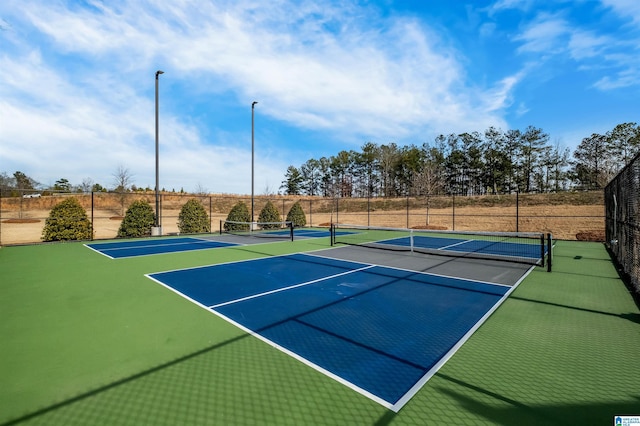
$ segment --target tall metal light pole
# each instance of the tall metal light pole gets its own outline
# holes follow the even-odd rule
[[[155,211],[156,209],[155,228],[160,228],[161,224],[159,205],[159,117],[159,92],[158,88],[159,80],[159,75],[165,73],[159,69],[155,74]],[[157,232],[162,233],[158,229]]]
[[[251,223],[252,221],[251,227],[253,230],[254,216],[254,110],[255,106],[258,102],[253,100],[252,105],[252,121],[251,130],[252,148],[251,171]]]

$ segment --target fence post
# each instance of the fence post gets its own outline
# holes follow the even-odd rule
[[[547,266],[547,272],[551,272],[552,270],[552,260],[553,256],[552,254],[553,242],[553,238],[551,233],[548,233],[547,236]]]
[[[409,197],[407,194],[406,199],[406,228],[409,229]]]
[[[367,197],[367,226],[370,226],[370,193]]]
[[[519,191],[516,191],[516,232],[519,232]]]
[[[455,230],[455,193],[453,193],[452,196],[452,230]]]
[[[311,198],[309,201],[309,222],[308,226],[312,227],[313,226],[312,213],[312,208],[313,210],[312,203],[313,205]]]
[[[210,232],[213,233],[213,227],[212,208],[212,198],[213,197],[209,196],[209,209],[210,227]]]

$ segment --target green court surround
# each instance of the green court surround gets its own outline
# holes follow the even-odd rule
[[[511,296],[428,383],[396,414],[308,367],[144,277],[148,273],[265,256],[328,248],[329,238],[323,238],[113,260],[75,243],[4,247],[0,251],[0,425],[91,425],[328,424],[361,425],[487,424],[520,425],[613,424],[613,415],[640,415],[640,312],[601,243],[557,241],[552,274],[536,267]]]

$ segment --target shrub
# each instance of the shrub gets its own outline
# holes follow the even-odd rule
[[[250,222],[251,220],[249,211],[247,206],[244,202],[240,201],[232,207],[232,208],[226,219],[227,221],[244,222]],[[237,224],[226,222],[224,224],[224,230],[229,231],[249,231],[249,224]]]
[[[263,208],[260,213],[258,218],[258,222],[281,222],[282,220],[279,212],[275,205],[271,201],[267,201],[266,205]],[[280,223],[275,223],[273,224],[268,224],[260,226],[263,229],[275,229],[280,228]]]
[[[286,217],[286,221],[292,222],[294,227],[302,226],[306,226],[306,216],[299,201],[297,201],[291,208],[288,213]]]
[[[189,199],[182,207],[178,217],[178,228],[180,233],[195,233],[210,232],[211,229],[209,217],[206,211],[200,202],[196,199]]]
[[[42,241],[48,241],[87,240],[92,238],[93,233],[92,229],[92,225],[84,209],[76,198],[72,197],[64,200],[53,207],[50,212],[45,224],[42,235]]]
[[[151,235],[151,229],[155,222],[155,214],[150,204],[145,200],[137,200],[130,205],[126,212],[125,216],[122,221],[117,234],[118,237],[134,237],[147,236]]]

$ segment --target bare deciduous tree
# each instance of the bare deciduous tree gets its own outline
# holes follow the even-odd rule
[[[126,197],[126,192],[128,192],[133,181],[133,175],[128,169],[121,165],[119,165],[115,173],[113,174],[115,187],[114,191],[120,194],[119,194],[121,210],[120,215],[124,216],[125,211]]]

